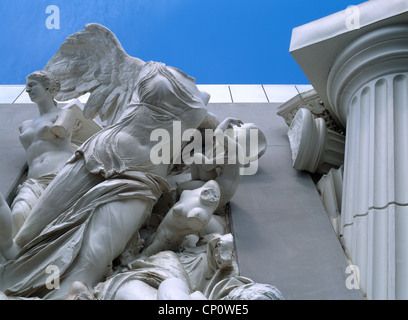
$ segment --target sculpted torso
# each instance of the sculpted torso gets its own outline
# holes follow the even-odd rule
[[[20,132],[20,141],[26,151],[27,161],[29,169],[28,178],[37,178],[44,175],[52,173],[56,173],[62,168],[73,152],[71,148],[71,137],[72,129],[75,123],[75,117],[72,111],[58,108],[56,103],[53,98],[53,90],[55,91],[58,86],[48,75],[36,73],[33,73],[26,78],[26,90],[33,102],[37,104],[39,115],[32,120],[28,120],[22,123],[19,128]]]
[[[29,168],[28,177],[31,178],[39,177],[46,174],[58,172],[72,154],[72,150],[70,144],[70,136],[60,137],[55,134],[51,130],[62,110],[56,109],[56,110],[38,117],[32,120],[27,120],[20,125],[20,141],[26,151],[27,161]]]

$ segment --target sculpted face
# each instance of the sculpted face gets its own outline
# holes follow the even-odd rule
[[[30,78],[26,78],[26,91],[29,95],[31,101],[36,102],[42,99],[49,94],[44,87],[39,81]]]

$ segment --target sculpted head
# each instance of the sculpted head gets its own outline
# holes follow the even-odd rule
[[[213,180],[209,180],[202,188],[202,190],[200,193],[200,201],[203,205],[210,206],[217,206],[220,198],[220,190],[219,186],[217,182]]]
[[[41,71],[36,71],[32,73],[26,77],[26,90],[29,94],[32,101],[38,99],[33,91],[33,87],[39,83],[45,91],[47,93],[54,99],[54,98],[60,89],[60,83],[54,76],[47,72],[40,70]],[[38,92],[39,95],[42,92]]]

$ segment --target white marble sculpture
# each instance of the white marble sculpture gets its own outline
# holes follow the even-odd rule
[[[31,100],[38,106],[39,114],[35,119],[25,121],[19,126],[20,134],[20,141],[26,151],[28,169],[27,178],[22,185],[19,186],[18,193],[11,206],[13,218],[13,234],[15,235],[21,227],[30,211],[41,194],[70,157],[74,154],[71,145],[71,140],[72,132],[77,129],[76,119],[74,113],[69,109],[62,109],[58,107],[54,97],[60,89],[60,84],[58,80],[49,73],[42,71],[37,71],[29,75],[26,79],[26,90]]]
[[[33,102],[37,105],[39,113],[36,118],[24,121],[19,127],[20,135],[20,141],[25,150],[28,169],[10,207],[13,221],[13,236],[18,232],[32,208],[44,190],[71,156],[77,147],[94,133],[102,129],[93,121],[84,119],[81,109],[82,105],[77,99],[60,108],[54,98],[60,88],[60,82],[50,73],[43,71],[36,71],[26,77],[26,91]]]
[[[199,188],[192,190],[186,190],[181,194],[179,202],[172,207],[158,227],[156,232],[146,240],[146,248],[141,254],[148,257],[148,256],[164,250],[178,250],[185,237],[191,234],[196,234],[208,224],[213,213],[217,207],[220,199],[220,188],[215,180],[211,180]]]
[[[170,245],[165,242],[167,234],[178,232],[175,227],[188,225],[193,233],[205,226],[217,205],[220,191],[216,182],[209,182],[200,188],[183,194],[179,202],[183,207],[178,216],[173,210],[152,239],[154,249],[126,266],[117,264],[117,259],[132,240],[144,244],[138,235],[152,216],[152,209],[162,194],[169,190],[167,178],[173,167],[172,163],[153,163],[150,152],[157,142],[151,140],[151,133],[158,128],[169,133],[166,143],[173,145],[178,142],[173,134],[173,127],[177,124],[184,130],[198,128],[208,116],[206,106],[210,95],[198,90],[194,79],[175,68],[156,62],[145,62],[127,55],[114,35],[106,28],[97,24],[89,24],[86,28],[68,37],[44,69],[59,79],[61,86],[57,96],[60,101],[75,98],[87,92],[91,93],[83,113],[88,118],[98,116],[109,125],[97,132],[80,146],[41,195],[16,236],[12,238],[11,215],[3,198],[0,204],[0,252],[7,261],[0,264],[0,291],[12,298],[68,299],[78,296],[92,297],[88,290],[97,292],[98,299],[108,299],[117,293],[124,299],[156,298],[159,285],[166,279],[177,278],[189,283],[192,279],[203,278],[203,268],[212,281],[212,287],[222,288],[222,283],[235,282],[235,287],[252,281],[242,280],[234,271],[232,236],[222,241],[224,235],[211,234],[197,242],[192,241],[194,257],[199,253],[207,257],[202,268],[185,263],[187,252],[181,248],[178,253],[171,251],[186,233],[172,237]],[[50,282],[49,266],[58,271],[58,286]],[[226,243],[229,254],[221,253],[216,245]],[[152,272],[164,275],[152,279]],[[125,279],[137,280],[125,286]],[[203,295],[208,298],[216,296],[201,291]],[[197,223],[190,224],[190,214]],[[204,261],[198,256],[198,266]]]

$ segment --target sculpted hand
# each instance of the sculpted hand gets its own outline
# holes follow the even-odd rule
[[[237,118],[229,117],[222,121],[218,127],[220,130],[224,131],[228,128],[232,128],[232,125],[235,125],[239,127],[244,124],[243,123],[243,122]]]

